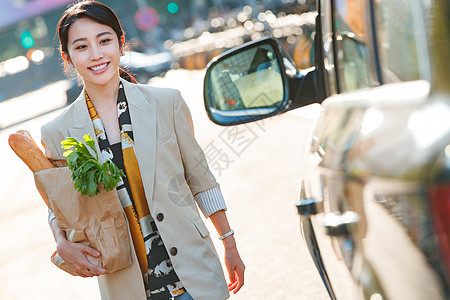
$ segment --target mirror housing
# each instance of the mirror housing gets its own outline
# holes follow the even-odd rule
[[[303,70],[299,70],[292,59],[275,39],[268,37],[247,43],[227,51],[215,58],[208,64],[204,82],[204,103],[208,116],[214,123],[225,126],[247,123],[282,113],[292,109],[315,103],[319,103],[324,99],[323,92],[319,93],[318,75],[315,67]]]

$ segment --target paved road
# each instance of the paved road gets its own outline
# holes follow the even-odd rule
[[[298,218],[294,204],[298,196],[298,189],[304,168],[301,161],[305,140],[312,122],[289,114],[250,124],[229,128],[218,126],[209,121],[203,109],[202,96],[203,71],[170,71],[165,78],[153,80],[152,84],[158,86],[178,87],[192,111],[197,137],[220,184],[228,205],[228,215],[231,225],[235,229],[238,247],[246,265],[246,285],[237,295],[232,295],[230,299],[328,299],[326,294],[300,235]],[[2,208],[0,212],[0,299],[100,299],[95,279],[76,278],[66,274],[52,265],[49,258],[55,247],[51,233],[46,221],[47,213],[44,203],[35,189],[32,174],[7,146],[7,136],[19,129],[28,129],[36,140],[40,139],[39,126],[56,116],[57,111],[0,131],[0,204]],[[211,223],[207,221],[219,254],[223,256],[223,250]]]

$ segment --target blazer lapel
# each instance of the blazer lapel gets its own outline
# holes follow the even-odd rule
[[[102,165],[104,161],[102,156],[98,145],[96,136],[89,113],[87,107],[85,100],[84,89],[78,97],[74,103],[74,116],[76,116],[73,121],[73,127],[69,127],[68,130],[70,136],[75,138],[80,141],[84,141],[84,135],[87,134],[95,140],[96,151],[98,155],[99,161]]]
[[[141,175],[144,185],[144,189],[147,196],[147,201],[150,203],[152,199],[156,164],[156,114],[154,101],[144,96],[136,85],[123,80],[122,81],[129,106],[130,115],[132,122],[134,139],[135,143],[136,155]],[[96,136],[85,101],[84,94],[84,90],[74,103],[74,115],[78,117],[73,119],[73,127],[68,128],[70,136],[75,138],[80,141],[84,141],[84,135],[88,134],[94,139],[100,163],[104,163],[97,141]]]
[[[156,165],[156,113],[155,102],[150,98],[148,98],[142,94],[137,85],[121,80],[122,81],[129,106],[130,117],[132,122],[133,133],[135,145],[136,156],[144,186],[144,189],[147,196],[147,200],[150,205],[152,199]]]

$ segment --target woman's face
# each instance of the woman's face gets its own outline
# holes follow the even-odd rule
[[[120,76],[118,72],[122,47],[116,34],[111,27],[96,22],[87,18],[83,18],[74,22],[70,27],[68,34],[68,51],[69,57],[65,59],[71,62],[83,80],[85,85],[105,85],[114,81],[118,81]]]

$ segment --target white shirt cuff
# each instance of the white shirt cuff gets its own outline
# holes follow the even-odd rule
[[[200,209],[203,213],[206,219],[212,214],[220,210],[227,210],[227,209],[219,184],[217,186],[208,190],[199,193],[194,196],[197,203]]]
[[[49,209],[48,210],[48,221],[49,225],[51,224],[52,220],[56,218],[53,212]]]

